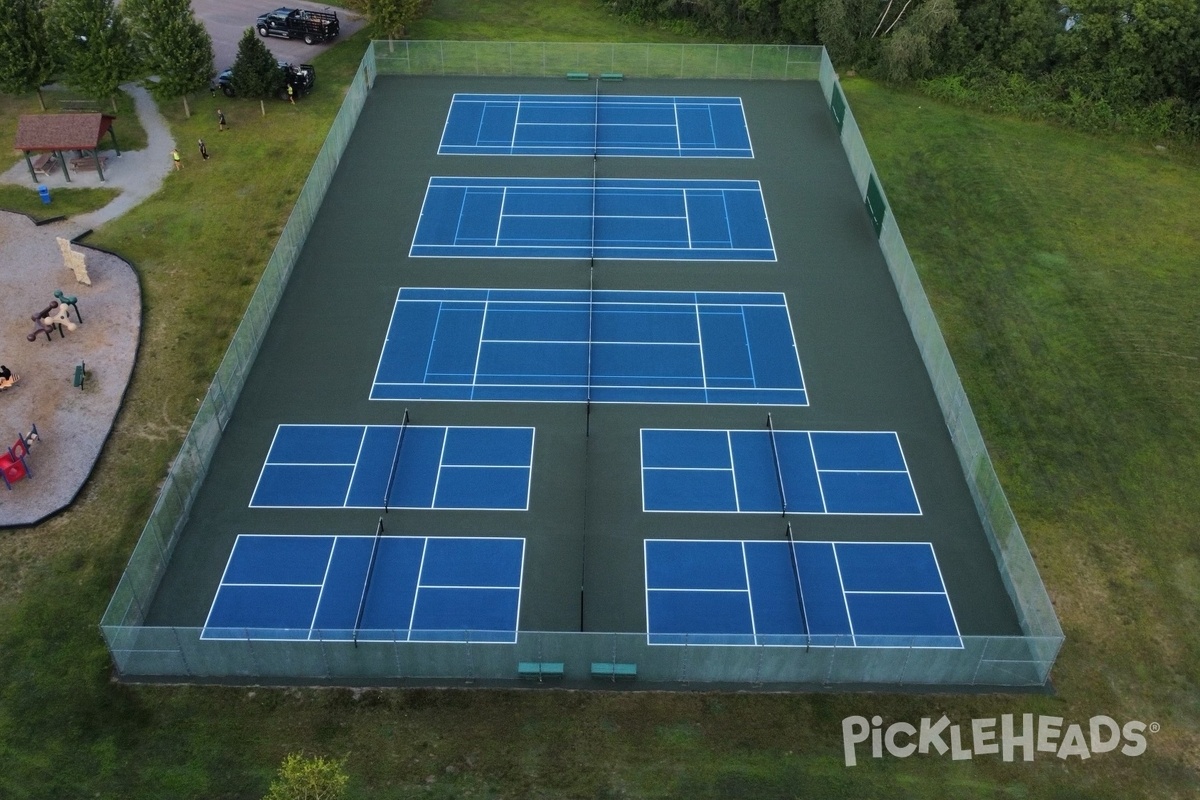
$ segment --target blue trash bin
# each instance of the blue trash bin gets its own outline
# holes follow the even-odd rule
[[[50,204],[51,202],[49,186],[44,185],[39,185],[38,190],[41,200],[43,204]]]

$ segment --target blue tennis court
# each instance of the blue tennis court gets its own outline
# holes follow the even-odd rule
[[[534,427],[484,427],[341,425],[279,425],[249,505],[256,508],[384,508],[425,509],[528,510],[534,439]]]
[[[410,253],[411,257],[625,259],[679,260],[776,261],[776,257],[759,181],[609,178],[538,178],[432,177],[428,185]]]
[[[238,535],[201,634],[204,639],[344,640],[516,642],[525,541],[518,538],[391,537],[343,536]]]
[[[743,293],[404,288],[400,289],[370,396],[378,400],[419,399],[520,401],[807,405],[807,398],[785,298],[782,293]]]
[[[896,432],[814,431],[742,430],[642,429],[641,434],[643,495],[643,511],[754,513],[851,514],[918,515],[921,511]]]
[[[520,94],[467,94],[453,96],[438,152],[442,154],[485,155],[570,155],[753,158],[753,153],[740,97],[698,97]]]
[[[648,644],[962,648],[959,631],[931,543],[794,542],[791,554],[788,541],[758,541],[646,540],[645,545]]]

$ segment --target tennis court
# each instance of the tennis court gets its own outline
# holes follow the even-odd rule
[[[753,158],[753,153],[740,97],[648,97],[599,95],[591,96],[542,94],[524,95],[466,93],[454,95],[438,154],[479,155],[581,155],[722,158]]]
[[[410,255],[414,257],[608,259],[774,261],[776,257],[758,181],[653,179],[620,179],[435,177],[430,180]]]
[[[546,290],[456,289],[400,289],[372,388],[372,400],[428,399],[567,402],[788,404],[805,406],[807,399],[785,298],[783,294]]]
[[[122,643],[152,674],[414,683],[512,682],[557,671],[570,686],[620,674],[646,686],[732,685],[973,681],[982,659],[1021,664],[1022,628],[939,402],[822,89],[815,81],[589,80],[378,75],[369,89],[269,320],[236,401],[222,421],[203,480],[152,592],[138,607],[149,646]]]

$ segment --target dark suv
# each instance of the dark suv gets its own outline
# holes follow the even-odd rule
[[[308,93],[315,85],[315,67],[310,64],[293,65],[287,62],[277,62],[285,77],[285,83],[279,95],[280,99],[287,99],[287,86],[291,86],[296,96],[302,96]],[[232,97],[236,95],[232,82],[233,69],[222,70],[215,79],[213,86],[214,90],[219,88],[225,96]]]

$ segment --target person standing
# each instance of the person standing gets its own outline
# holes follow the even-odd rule
[[[173,162],[174,170],[179,171],[182,169],[181,156],[177,148],[173,148],[171,155]]]
[[[201,137],[198,141],[198,146],[199,152],[203,160],[207,161],[209,158],[209,154],[204,141]]]
[[[218,122],[218,126],[219,132],[223,132],[226,128],[226,119],[221,109],[217,109],[216,112]]]
[[[290,81],[287,84],[287,92],[288,98],[291,104],[295,106],[295,90],[293,85]]]

